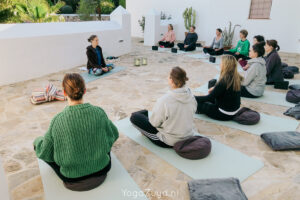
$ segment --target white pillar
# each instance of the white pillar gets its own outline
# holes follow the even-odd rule
[[[152,9],[145,17],[145,21],[144,40],[144,45],[149,46],[151,46],[156,45],[160,38],[159,27],[160,29],[160,12],[159,14],[156,10]]]

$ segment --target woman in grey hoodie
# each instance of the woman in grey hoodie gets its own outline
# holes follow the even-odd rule
[[[258,43],[252,46],[251,50],[249,55],[251,59],[248,62],[248,66],[245,66],[249,69],[246,72],[243,83],[242,82],[241,95],[242,97],[251,98],[256,98],[261,97],[264,93],[266,83],[267,79],[266,74],[267,74],[265,58],[264,60],[263,55],[265,54],[264,43],[262,42],[263,43]]]
[[[174,67],[171,72],[169,78],[169,83],[171,90],[166,93],[165,95],[158,99],[155,105],[152,113],[149,119],[148,115],[148,111],[146,110],[139,111],[132,114],[130,119],[133,125],[145,136],[150,139],[150,141],[157,145],[161,147],[170,148],[177,142],[188,138],[195,134],[193,121],[194,117],[197,107],[197,103],[189,88],[186,87],[185,84],[188,79],[184,70],[178,67]]]

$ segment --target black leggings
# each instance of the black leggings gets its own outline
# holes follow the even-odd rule
[[[240,54],[238,55],[232,52],[228,51],[224,51],[224,54],[232,55],[237,59],[235,60],[239,60],[241,58],[244,60],[246,60],[248,57],[244,55]]]
[[[198,105],[197,108],[197,114],[204,114],[213,119],[223,121],[228,121],[232,120],[234,116],[228,115],[225,114],[220,111],[217,105],[213,102],[203,102],[199,101],[198,97],[196,95],[195,97]]]
[[[259,96],[252,95],[247,89],[245,86],[241,86],[241,97],[250,98],[259,98]]]
[[[182,43],[178,43],[177,45],[180,50],[183,51],[193,51],[197,48],[196,47],[195,45],[190,45],[186,48],[184,48],[184,45],[186,44]]]
[[[160,41],[159,44],[161,46],[165,47],[166,48],[170,48],[174,47],[174,42],[171,43],[169,42]]]
[[[216,49],[210,48],[204,48],[203,51],[205,53],[207,53],[211,55],[221,55],[225,52],[223,51],[225,50],[221,49],[218,51],[214,50]]]
[[[130,120],[133,125],[145,136],[153,143],[158,146],[165,148],[172,148],[172,146],[170,146],[161,141],[157,136],[157,134],[159,131],[154,127],[153,127],[149,121],[148,115],[148,111],[146,110],[142,110],[134,113],[132,113]]]

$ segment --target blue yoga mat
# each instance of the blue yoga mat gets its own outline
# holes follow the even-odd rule
[[[143,146],[179,170],[183,172],[187,175],[194,179],[224,178],[235,177],[242,181],[253,174],[257,171],[263,167],[263,163],[229,147],[218,142],[214,140],[211,140],[212,144],[212,151],[210,155],[204,159],[198,160],[191,160],[185,159],[176,154],[176,152],[172,149],[168,149],[162,148],[157,146],[152,143],[135,128],[132,125],[128,117],[124,119],[116,122],[115,123],[120,133],[124,134],[139,144]]]
[[[137,199],[146,200],[147,198],[122,165],[115,156],[114,154],[111,154],[112,163],[112,167],[108,174],[106,179],[104,183],[98,187],[92,190],[84,192],[76,192],[69,190],[64,187],[63,183],[48,164],[41,160],[38,160],[39,167],[45,194],[45,199],[48,200],[97,200],[101,199],[118,200],[130,200]],[[137,198],[132,194],[138,193]]]
[[[106,77],[118,72],[122,71],[126,69],[125,67],[118,66],[117,65],[114,69],[109,72],[104,74],[100,76],[96,76],[92,74],[90,74],[87,72],[81,73],[81,75],[87,84],[88,83],[94,81],[98,79]]]
[[[278,131],[296,131],[297,127],[299,126],[299,122],[295,120],[273,116],[262,113],[259,114],[261,118],[259,123],[255,125],[245,125],[239,124],[233,121],[221,121],[215,120],[210,118],[205,115],[195,115],[195,118],[205,121],[235,129],[243,131],[249,133],[257,135],[261,135],[262,133]]]

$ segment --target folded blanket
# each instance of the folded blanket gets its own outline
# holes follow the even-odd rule
[[[58,90],[53,84],[49,83],[45,88],[37,89],[32,92],[31,101],[34,104],[39,104],[56,100],[61,101],[65,101],[66,99],[66,98],[63,93],[62,90]]]
[[[190,195],[190,199],[193,200],[247,200],[247,198],[243,191],[242,191],[240,183],[238,179],[232,178],[227,178],[225,179],[209,179],[197,180],[193,180],[188,183]]]
[[[287,132],[279,132],[263,133],[261,136],[261,137],[267,145],[271,147],[274,150],[300,150],[300,133],[298,132],[289,131]]]

